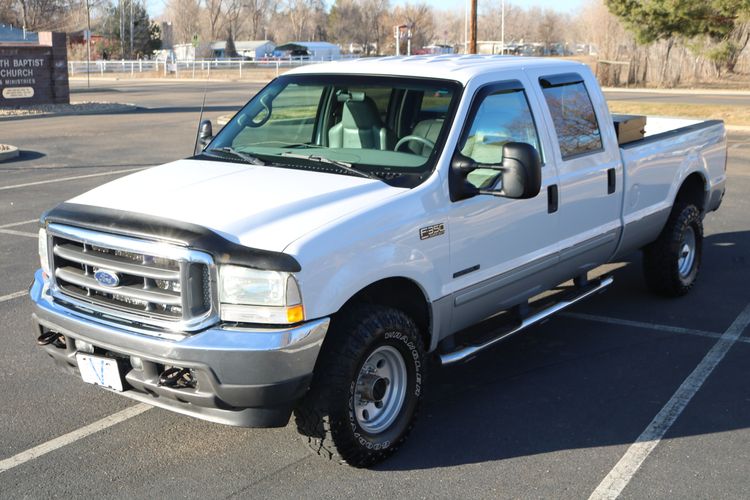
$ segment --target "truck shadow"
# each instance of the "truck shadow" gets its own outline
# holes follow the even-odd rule
[[[575,449],[632,444],[717,340],[713,338],[584,320],[563,314],[516,336],[468,364],[432,370],[429,388],[415,432],[401,451],[376,470],[413,470],[476,463]],[[749,301],[748,284],[750,277],[750,231],[709,235],[704,242],[703,265],[699,282],[689,296],[679,299],[664,299],[648,293],[640,269],[640,255],[634,255],[615,274],[615,283],[609,291],[575,307],[574,312],[723,333]],[[750,353],[750,344],[741,341],[733,347],[667,434],[666,439],[728,431],[750,427],[750,406],[736,403],[746,397],[746,369],[737,356]]]

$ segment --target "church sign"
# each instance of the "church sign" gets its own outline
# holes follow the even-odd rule
[[[24,107],[29,105],[69,103],[69,90],[67,64],[67,52],[64,33],[41,32],[39,36],[39,44],[21,43],[4,43],[0,40],[0,107]]]

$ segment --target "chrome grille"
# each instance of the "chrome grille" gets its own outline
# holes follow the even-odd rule
[[[173,330],[188,331],[199,328],[214,318],[213,293],[212,261],[209,255],[170,244],[114,235],[50,223],[48,230],[53,296],[93,314],[106,314],[107,318]],[[114,284],[104,282],[95,276],[98,271],[116,279]]]

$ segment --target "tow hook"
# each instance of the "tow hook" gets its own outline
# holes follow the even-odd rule
[[[51,344],[58,348],[65,347],[65,340],[62,334],[49,330],[43,333],[38,337],[36,341],[38,345],[43,346]]]
[[[196,382],[190,369],[175,367],[171,367],[162,372],[159,377],[158,385],[168,387],[180,389],[185,388],[190,388],[195,387]]]

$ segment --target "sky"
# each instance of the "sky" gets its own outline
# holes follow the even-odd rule
[[[564,12],[570,12],[583,5],[586,0],[506,0],[506,3],[524,7],[538,6],[544,8],[548,8]],[[438,9],[447,9],[456,10],[464,6],[465,0],[426,0],[426,2]],[[166,0],[145,0],[150,17],[161,15],[165,8]],[[492,4],[499,5],[502,0],[478,0],[480,10],[483,5],[488,5]],[[392,0],[392,4],[402,4],[407,3],[407,0]],[[331,4],[333,0],[326,0],[326,4]],[[421,0],[411,0],[411,3],[416,3]]]

